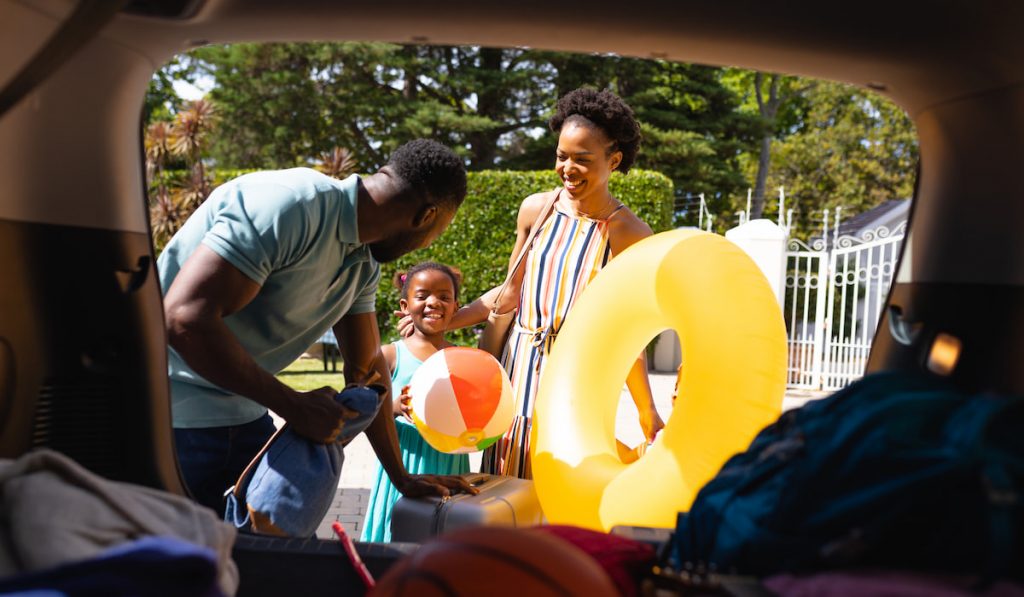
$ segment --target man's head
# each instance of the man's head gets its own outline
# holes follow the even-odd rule
[[[389,226],[389,232],[379,240],[369,243],[371,253],[377,261],[385,262],[394,260],[410,252],[427,246],[447,228],[466,195],[466,172],[462,160],[448,147],[430,140],[418,139],[402,145],[393,154],[381,173],[390,177],[389,194],[385,202],[392,203],[390,211],[395,213],[397,226]]]

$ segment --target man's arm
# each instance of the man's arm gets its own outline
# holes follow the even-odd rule
[[[258,294],[260,286],[205,245],[200,245],[184,264],[168,291],[164,300],[166,329],[169,343],[193,370],[208,381],[230,392],[249,398],[279,414],[301,435],[318,442],[333,441],[340,432],[344,417],[355,416],[335,402],[333,389],[324,387],[310,392],[297,392],[283,384],[254,361],[224,322],[224,318],[240,310]]]
[[[475,493],[474,489],[458,476],[410,475],[403,465],[394,420],[394,414],[390,404],[391,396],[390,373],[380,346],[380,339],[375,312],[345,315],[334,327],[344,365],[345,383],[380,383],[388,389],[382,401],[385,406],[379,409],[377,415],[365,432],[370,443],[389,478],[403,495],[412,496],[432,494],[450,495],[449,488],[461,489]]]

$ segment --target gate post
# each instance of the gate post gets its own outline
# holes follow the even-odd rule
[[[756,219],[731,229],[725,233],[725,237],[743,249],[754,261],[764,274],[778,301],[780,309],[784,307],[785,291],[787,231],[777,224],[766,219]]]

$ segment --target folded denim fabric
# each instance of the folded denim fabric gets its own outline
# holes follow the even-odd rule
[[[228,490],[225,520],[241,530],[262,534],[295,537],[312,537],[334,499],[344,460],[343,445],[367,428],[375,417],[384,391],[383,385],[350,386],[336,396],[339,403],[361,414],[357,417],[347,421],[337,441],[329,444],[320,444],[304,438],[285,425],[268,442],[242,475],[236,485]]]

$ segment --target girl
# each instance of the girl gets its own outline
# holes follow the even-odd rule
[[[651,229],[609,192],[608,182],[613,170],[626,174],[636,158],[640,140],[640,129],[630,107],[612,92],[580,88],[560,98],[548,126],[559,135],[554,165],[562,185],[553,191],[531,195],[524,200],[519,211],[516,243],[510,261],[510,269],[547,201],[555,194],[554,207],[541,223],[525,261],[502,298],[499,314],[519,308],[502,359],[516,393],[517,417],[508,434],[484,454],[483,471],[532,478],[528,453],[531,419],[541,372],[562,323],[580,294],[605,264],[632,244],[652,234]],[[646,440],[651,441],[664,425],[656,410],[649,382],[645,357],[641,354],[625,380],[637,408]],[[484,322],[497,294],[497,287],[459,311],[453,319],[453,329]],[[616,325],[628,325],[628,314],[610,314]],[[608,322],[594,321],[592,325],[614,325]]]
[[[469,472],[469,463],[467,454],[445,454],[434,449],[420,436],[409,415],[408,385],[415,371],[429,356],[450,345],[443,336],[458,308],[458,292],[461,276],[452,268],[433,262],[425,262],[412,267],[408,272],[396,274],[394,282],[400,291],[400,311],[411,319],[413,331],[410,336],[383,347],[382,351],[392,374],[392,388],[401,390],[393,405],[400,448],[404,465],[410,474],[429,474],[455,475]],[[401,495],[389,479],[382,467],[378,464],[374,486],[370,495],[364,528],[361,537],[362,541],[389,542],[391,538],[390,522],[393,505]]]

